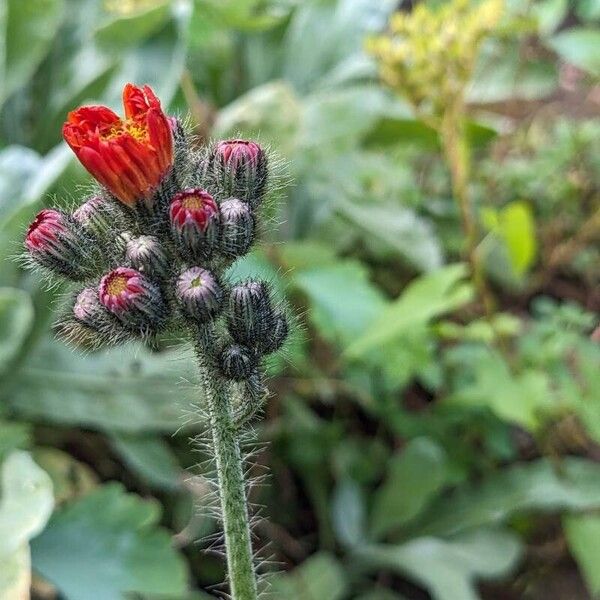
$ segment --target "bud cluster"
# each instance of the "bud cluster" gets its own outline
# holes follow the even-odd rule
[[[62,133],[82,163],[98,181],[98,190],[71,213],[47,208],[38,214],[26,234],[25,243],[30,261],[44,271],[79,283],[83,286],[74,293],[68,313],[61,318],[59,331],[67,338],[91,347],[120,343],[131,338],[146,339],[168,330],[188,329],[198,336],[210,323],[221,322],[215,330],[221,333],[211,358],[223,377],[234,381],[251,380],[255,389],[261,389],[256,379],[261,358],[281,348],[288,331],[284,313],[273,304],[267,284],[255,280],[231,286],[225,276],[233,261],[247,253],[254,241],[260,207],[268,187],[267,156],[258,143],[238,139],[218,142],[200,154],[192,145],[179,119],[165,115],[151,89],[126,85],[123,96],[125,114],[123,119],[104,106],[83,107],[70,113]]]
[[[439,116],[447,106],[462,96],[471,78],[481,42],[492,33],[503,15],[504,0],[485,0],[478,2],[471,0],[450,0],[444,3],[419,3],[411,12],[398,12],[391,17],[388,31],[368,40],[367,49],[377,60],[382,79],[393,89],[407,98],[420,113],[430,116]]]

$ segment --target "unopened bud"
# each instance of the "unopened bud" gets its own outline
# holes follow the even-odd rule
[[[130,239],[127,242],[125,256],[133,268],[150,276],[161,278],[168,274],[169,268],[168,259],[160,242],[155,236],[150,236],[145,235]]]
[[[93,196],[78,207],[72,214],[73,219],[87,230],[96,235],[102,236],[119,228],[122,224],[122,220],[114,203],[100,196]]]
[[[46,209],[39,212],[29,227],[25,240],[25,244],[32,259],[39,264],[53,271],[73,280],[80,280],[90,275],[90,269],[95,266],[91,254],[93,250],[90,246],[90,242],[79,224],[67,215],[59,211],[51,209]]]
[[[84,288],[77,296],[73,306],[73,315],[76,320],[94,329],[99,329],[106,318],[106,308],[100,303],[98,295],[98,290],[94,288]]]
[[[289,331],[288,321],[285,315],[281,312],[277,312],[274,316],[274,325],[268,334],[268,336],[264,344],[264,352],[268,354],[275,352],[281,348],[287,338]]]
[[[165,306],[158,287],[144,275],[138,271],[127,267],[119,267],[102,277],[98,290],[99,301],[126,326],[131,329],[145,328],[154,331],[158,329],[165,317]]]
[[[229,346],[222,352],[220,360],[222,372],[227,378],[239,381],[246,379],[253,373],[256,368],[257,363],[256,356],[248,347],[236,344]]]
[[[173,237],[183,255],[190,260],[204,259],[209,258],[218,243],[220,218],[218,206],[211,195],[203,189],[195,188],[177,193],[172,199],[169,212]]]
[[[274,315],[267,286],[263,281],[248,281],[234,287],[231,292],[229,310],[229,330],[233,338],[240,343],[256,349],[262,351],[268,341],[270,333],[275,325]]]
[[[193,267],[184,271],[177,280],[175,288],[176,296],[185,315],[189,318],[201,323],[210,321],[218,314],[222,306],[223,292],[215,277],[208,270],[198,267]]]
[[[217,186],[226,194],[240,199],[248,203],[255,209],[260,203],[264,195],[267,181],[267,158],[265,153],[259,145],[252,141],[235,139],[217,142],[209,163],[209,168]]]
[[[221,217],[221,249],[223,253],[229,256],[236,257],[244,255],[248,250],[253,240],[254,234],[254,218],[249,205],[237,199],[233,198],[225,201],[220,205]]]

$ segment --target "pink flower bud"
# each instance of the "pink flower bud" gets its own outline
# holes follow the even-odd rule
[[[124,226],[122,216],[118,211],[114,202],[111,202],[99,196],[93,196],[83,203],[73,212],[72,217],[78,223],[86,230],[99,236],[103,236]]]
[[[220,217],[218,206],[211,195],[207,191],[198,188],[181,191],[173,197],[170,207],[170,217],[172,234],[175,241],[185,257],[191,260],[198,259],[205,259],[210,257],[218,242]]]
[[[76,319],[88,325],[93,325],[94,321],[99,309],[102,308],[99,302],[97,289],[92,288],[84,288],[78,295],[73,306],[73,313]]]
[[[239,139],[234,139],[218,142],[216,148],[216,156],[224,166],[228,167],[231,171],[235,171],[240,167],[256,169],[263,152],[260,146],[256,142]]]
[[[185,315],[199,322],[207,322],[216,316],[221,308],[223,296],[223,291],[213,275],[208,271],[199,267],[193,267],[183,272],[177,280],[175,290],[177,298]]]
[[[209,162],[208,170],[216,186],[226,195],[234,197],[249,203],[252,208],[256,208],[263,199],[267,181],[267,158],[265,153],[256,142],[238,139],[217,142]]]
[[[102,277],[98,290],[100,302],[112,313],[120,319],[124,324],[134,328],[141,326],[146,328],[157,329],[164,317],[165,307],[158,287],[140,272],[130,268],[119,267]]]
[[[25,240],[25,245],[32,259],[39,264],[51,270],[74,280],[82,279],[89,274],[89,268],[88,259],[90,255],[88,242],[79,226],[67,215],[59,211],[51,209],[43,209],[35,218],[28,229]]]

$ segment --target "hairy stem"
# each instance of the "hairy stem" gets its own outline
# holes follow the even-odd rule
[[[231,402],[230,386],[216,371],[207,358],[210,353],[209,340],[198,348],[198,354],[209,415],[213,447],[216,463],[221,510],[225,540],[227,561],[231,596],[233,600],[257,600],[257,589],[252,550],[243,462]]]

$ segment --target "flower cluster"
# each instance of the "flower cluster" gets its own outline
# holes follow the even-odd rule
[[[233,261],[247,253],[254,241],[259,210],[268,187],[267,155],[257,143],[238,139],[219,142],[201,151],[194,149],[180,121],[165,114],[151,88],[127,84],[123,91],[124,119],[104,106],[84,106],[70,113],[63,129],[63,136],[80,161],[99,183],[96,192],[71,213],[46,208],[38,214],[26,234],[25,245],[33,264],[84,286],[74,293],[68,313],[59,321],[59,332],[69,339],[91,347],[120,343],[131,338],[147,339],[169,330],[190,331],[198,338],[209,324],[218,332],[211,359],[225,379],[239,381],[256,376],[262,357],[279,349],[286,338],[288,326],[285,313],[274,306],[266,282],[251,281],[236,285],[228,284],[227,272]]]
[[[503,14],[503,0],[484,0],[477,4],[470,0],[451,0],[435,8],[426,3],[418,3],[410,13],[398,12],[391,19],[388,32],[370,39],[367,44],[367,50],[377,59],[382,79],[393,89],[402,94],[422,113],[438,115],[462,93],[471,78],[480,43],[496,26]]]

